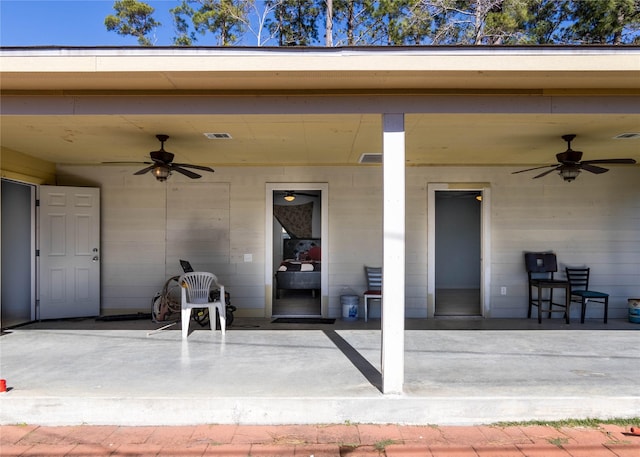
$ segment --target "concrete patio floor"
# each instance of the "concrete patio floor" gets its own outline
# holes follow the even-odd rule
[[[202,424],[254,425],[323,424],[470,425],[541,419],[637,417],[640,410],[638,383],[640,378],[639,325],[622,320],[576,322],[566,325],[562,319],[528,320],[451,319],[407,320],[405,336],[405,394],[384,396],[380,391],[380,321],[337,322],[331,325],[272,324],[270,320],[237,318],[225,336],[193,324],[188,340],[181,340],[179,324],[157,332],[164,325],[145,320],[103,322],[90,319],[39,322],[6,331],[0,338],[0,378],[6,379],[8,391],[0,394],[0,424],[147,426],[186,426]]]

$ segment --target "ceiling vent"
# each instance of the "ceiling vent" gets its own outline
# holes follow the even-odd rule
[[[612,138],[617,139],[636,139],[640,138],[640,133],[622,133]]]
[[[360,156],[359,161],[359,163],[364,164],[381,164],[382,162],[382,154],[380,153],[364,153]]]
[[[232,139],[231,135],[227,133],[204,133],[204,137],[205,136],[209,139],[213,140],[218,139]]]

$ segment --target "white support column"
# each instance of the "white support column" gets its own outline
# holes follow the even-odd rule
[[[404,375],[404,327],[405,305],[405,147],[404,114],[383,114],[383,292],[381,321],[382,333],[382,349],[381,356],[382,378],[382,390],[384,394],[399,394],[403,393]]]

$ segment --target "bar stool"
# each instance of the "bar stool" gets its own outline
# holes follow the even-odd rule
[[[542,323],[542,312],[547,312],[550,318],[552,312],[564,312],[566,323],[570,323],[570,302],[571,292],[569,280],[555,279],[553,274],[557,272],[557,259],[555,254],[550,252],[524,252],[525,264],[528,276],[529,286],[528,318],[531,318],[533,305],[538,308],[538,322]],[[565,303],[555,303],[553,300],[553,293],[554,289],[564,289],[565,293]],[[549,290],[549,298],[543,298],[545,288]],[[558,310],[552,309],[554,305],[562,308]],[[536,296],[534,297],[533,290],[536,289]],[[542,308],[546,304],[548,308]]]

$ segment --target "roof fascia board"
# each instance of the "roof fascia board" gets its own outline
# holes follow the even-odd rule
[[[640,71],[640,46],[614,47],[478,47],[356,48],[302,48],[296,49],[268,48],[0,48],[3,72],[69,72],[73,73],[100,72],[138,72],[142,73],[165,72],[230,72],[237,71],[256,72],[325,71],[332,72],[375,71],[401,72],[414,71],[464,71],[468,72],[489,71],[561,72],[618,71]]]

